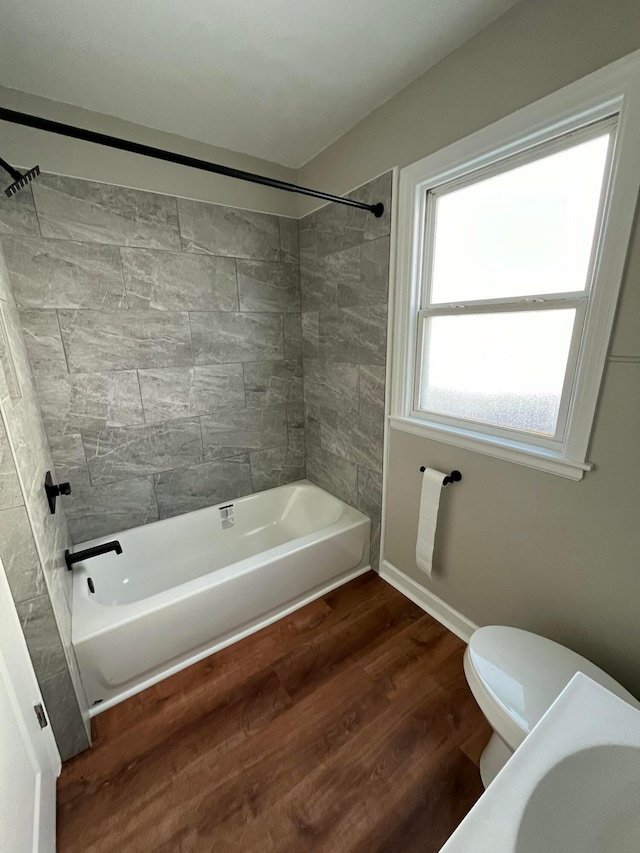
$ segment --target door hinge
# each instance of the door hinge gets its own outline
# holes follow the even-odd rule
[[[48,721],[42,704],[38,703],[39,704],[34,705],[34,710],[39,723],[41,730],[48,726]]]

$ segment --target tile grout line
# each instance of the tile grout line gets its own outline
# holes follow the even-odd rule
[[[55,309],[56,320],[60,337],[61,344],[63,351],[67,368],[67,374],[71,375],[69,360],[65,344],[61,326],[59,314],[60,309]]]
[[[135,372],[137,380],[138,390],[143,421],[143,425],[148,425],[146,409],[142,393],[141,384],[140,373],[140,369],[136,367]]]
[[[236,298],[237,304],[237,309],[239,313],[241,311],[240,294],[239,279],[237,258],[233,258],[234,269],[235,273]]]
[[[169,196],[172,200],[175,206],[177,239],[178,245],[177,252],[182,252],[182,236],[181,232],[179,211],[178,198],[177,196]]]
[[[124,248],[118,245],[117,250],[119,261],[119,265],[120,273],[122,280],[126,310],[130,310],[128,289],[126,283],[124,272],[124,265],[122,255],[122,249]]]
[[[30,191],[35,215],[39,233],[41,239],[46,239],[44,236],[41,223],[35,196],[33,192],[33,187],[28,188]]]
[[[188,311],[184,313],[186,313],[187,317],[187,323],[189,331],[189,338],[191,353],[191,367],[195,367],[195,354],[193,342],[193,337],[191,315],[192,312]]]
[[[205,453],[203,436],[202,425],[202,419],[199,415],[197,419],[198,421],[199,433],[200,437],[201,447],[201,463],[205,463]]]

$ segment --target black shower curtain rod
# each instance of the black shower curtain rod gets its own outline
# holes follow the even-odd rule
[[[317,190],[302,187],[295,184],[214,163],[93,131],[87,130],[51,120],[0,107],[0,120],[9,122],[129,152],[258,184],[289,192],[301,194],[344,205],[369,211],[377,217],[381,217],[384,211],[383,203],[371,204],[334,195]]]

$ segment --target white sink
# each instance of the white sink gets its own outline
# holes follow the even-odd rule
[[[640,747],[603,744],[582,750],[563,759],[542,778],[531,794],[521,818],[515,846],[516,853],[548,853],[552,850],[561,850],[570,853],[626,853],[640,850]]]
[[[640,853],[640,712],[579,672],[572,680],[486,791],[442,849],[441,853]]]

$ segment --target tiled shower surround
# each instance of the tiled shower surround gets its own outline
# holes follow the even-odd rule
[[[72,495],[64,500],[72,539],[79,542],[293,481],[306,475],[311,479],[373,517],[373,557],[377,561],[381,489],[391,178],[390,173],[357,190],[357,198],[385,202],[386,212],[380,220],[363,211],[331,204],[297,222],[286,218],[53,175],[42,175],[11,209],[3,205],[2,240],[58,477],[72,481]],[[304,414],[302,341],[304,345]]]
[[[73,540],[78,542],[287,483],[305,476],[298,231],[297,220],[45,174],[21,198],[9,228],[5,220],[2,240],[58,477],[72,482],[72,495],[63,501]]]
[[[18,314],[3,254],[0,246],[0,559],[4,568],[60,754],[65,760],[89,746],[88,710],[71,641],[71,577],[64,562],[64,551],[71,543],[64,512],[60,507],[54,516],[50,514],[43,486],[46,472],[54,469]],[[0,201],[0,231],[7,228],[7,218],[15,213],[10,200],[3,197]]]
[[[333,204],[298,221],[48,174],[11,199],[0,198],[0,307],[5,327],[0,339],[0,429],[0,553],[61,753],[64,759],[87,747],[86,706],[71,643],[71,582],[61,557],[71,538],[77,542],[296,480],[306,476],[372,517],[372,565],[377,566],[380,524],[391,178],[389,173],[354,192],[357,198],[386,204],[383,218]],[[58,480],[70,479],[73,490],[55,516],[48,515],[41,482],[54,461]]]
[[[25,335],[44,419],[59,479],[70,479],[73,490],[64,507],[75,543],[276,486],[305,476],[305,440],[308,477],[373,517],[375,558],[380,512],[391,179],[390,173],[357,190],[357,198],[385,202],[386,212],[380,220],[363,211],[331,204],[298,222],[290,219],[59,176],[43,174],[12,208],[3,205],[2,242]],[[304,415],[302,337],[304,344]]]
[[[308,478],[370,516],[372,520],[372,566],[378,566],[382,485],[385,379],[391,196],[392,174],[387,173],[354,192],[353,197],[372,203],[383,201],[385,214],[377,220],[368,212],[332,204],[300,220],[300,265],[301,273],[306,459]]]

